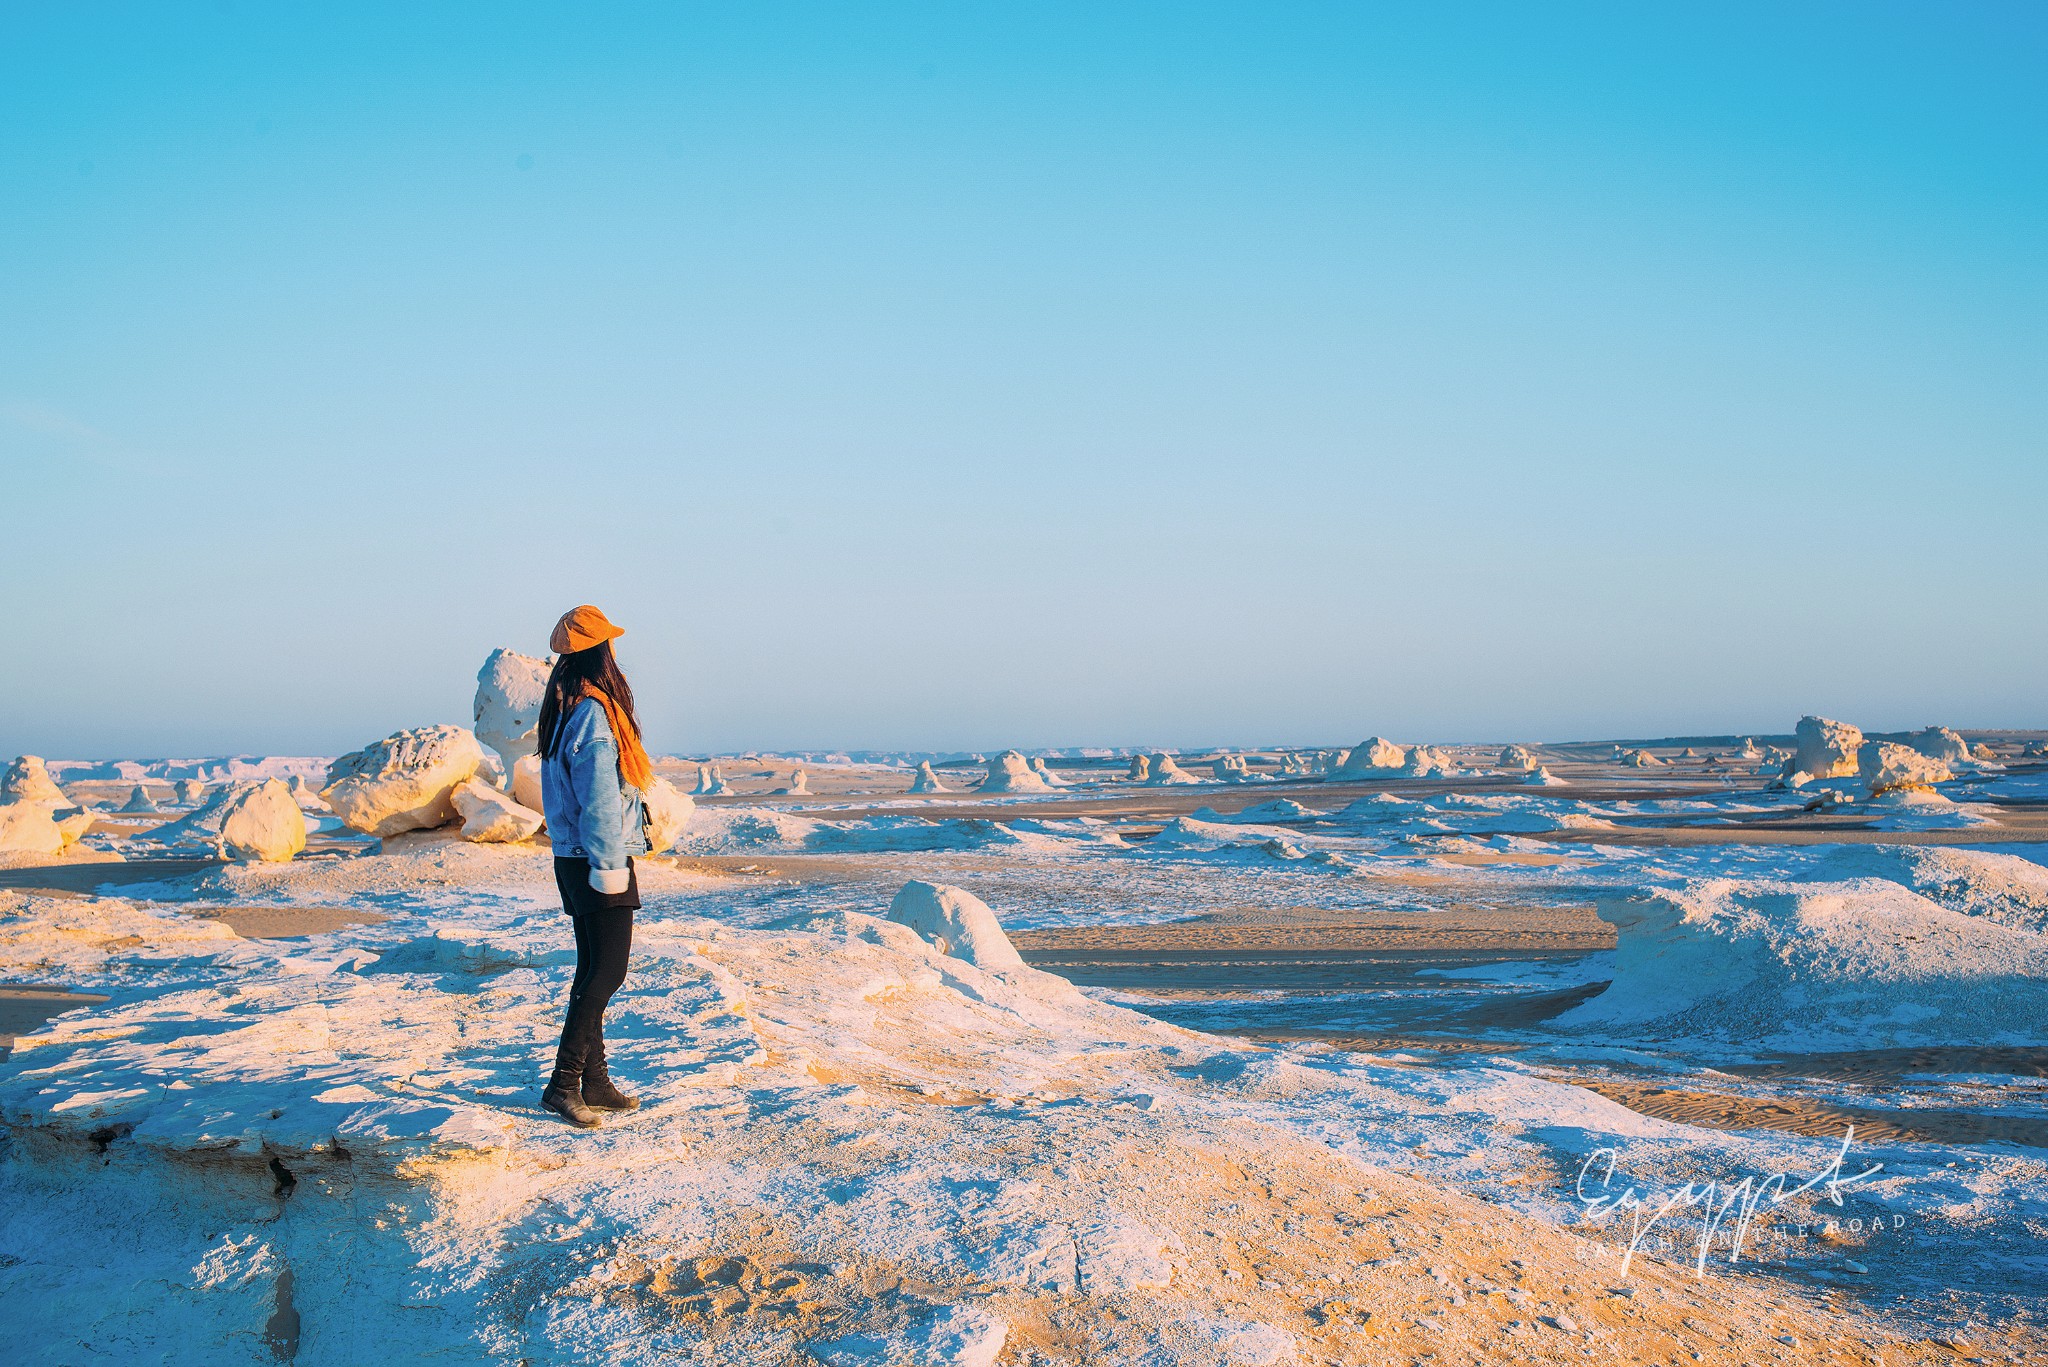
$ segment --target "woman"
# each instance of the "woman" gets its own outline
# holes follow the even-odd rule
[[[652,767],[640,738],[632,693],[616,663],[610,641],[624,633],[594,606],[583,605],[564,615],[553,629],[550,646],[557,654],[537,722],[544,814],[553,848],[556,883],[575,930],[576,968],[553,1073],[542,1096],[542,1105],[580,1128],[600,1126],[599,1111],[635,1110],[638,1100],[619,1091],[608,1076],[602,1027],[605,1008],[627,973],[634,910],[640,906],[632,856],[647,853],[641,795],[653,782]]]

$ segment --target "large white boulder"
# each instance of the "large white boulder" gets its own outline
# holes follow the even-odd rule
[[[1890,742],[1865,742],[1859,750],[1859,776],[1872,796],[1903,789],[1927,789],[1954,777],[1947,764],[1913,747]]]
[[[695,812],[695,799],[678,788],[667,779],[657,777],[642,797],[647,812],[650,853],[660,853],[673,848],[684,832]]]
[[[288,861],[306,848],[307,832],[303,813],[287,785],[274,777],[259,782],[239,784],[228,790],[220,808],[220,843],[225,853],[236,859],[271,862]]]
[[[950,791],[941,782],[929,761],[921,761],[908,791],[914,794],[942,793]]]
[[[1360,777],[1388,776],[1400,773],[1408,760],[1407,749],[1375,735],[1350,750],[1341,761],[1328,771],[1328,777],[1338,780]]]
[[[1907,737],[1906,744],[1919,754],[1951,766],[1971,763],[1973,758],[1968,745],[1960,735],[1951,729],[1935,726],[1930,726]]]
[[[34,802],[11,802],[0,806],[0,854],[58,855],[71,841],[52,815],[53,808],[50,804]]]
[[[159,810],[143,785],[137,784],[119,811],[125,814],[154,814]]]
[[[1053,789],[1035,770],[1019,751],[1007,750],[989,761],[987,776],[974,791],[987,793],[1004,792],[1045,792]]]
[[[1151,777],[1150,761],[1147,755],[1140,753],[1132,756],[1126,776],[1126,782],[1146,783]]]
[[[1625,752],[1620,761],[1624,766],[1640,768],[1661,767],[1667,763],[1645,749],[1636,749]]]
[[[1048,786],[1056,788],[1072,786],[1069,781],[1052,771],[1043,757],[1033,757],[1030,761],[1031,768]]]
[[[50,776],[43,759],[33,755],[20,755],[0,773],[0,802],[37,804],[58,808],[72,808],[80,805],[67,796]]]
[[[1498,767],[1505,770],[1520,772],[1530,771],[1538,767],[1535,757],[1527,748],[1518,744],[1510,744],[1501,751],[1498,761]]]
[[[1450,757],[1443,751],[1435,747],[1419,744],[1409,751],[1401,772],[1404,776],[1421,778],[1447,774],[1454,767]]]
[[[537,724],[553,660],[538,658],[500,648],[491,653],[480,670],[473,708],[475,738],[496,751],[509,775],[520,758],[537,752]]]
[[[1152,786],[1167,786],[1201,784],[1203,780],[1182,770],[1171,756],[1163,752],[1156,752],[1150,756],[1150,777],[1146,782]]]
[[[174,784],[176,801],[186,804],[196,804],[204,799],[207,789],[203,781],[196,779],[181,779]]]
[[[896,894],[887,913],[887,920],[910,927],[942,953],[987,970],[1024,969],[1026,965],[1005,934],[991,909],[974,895],[958,887],[911,880]]]
[[[530,839],[542,828],[543,820],[541,813],[517,802],[498,789],[472,777],[457,785],[452,791],[451,800],[462,821],[461,835],[466,840],[481,843],[513,843]]]
[[[441,725],[404,730],[333,762],[322,795],[345,824],[356,830],[382,837],[417,829],[429,829],[453,822],[459,817],[453,801],[453,790],[474,776],[484,758],[474,734],[462,727]]]
[[[538,754],[523,756],[514,763],[509,787],[510,795],[516,803],[533,811],[544,811],[543,791],[541,781],[541,761]]]
[[[1857,753],[1864,740],[1860,729],[1852,725],[1814,716],[1805,716],[1799,722],[1795,730],[1795,748],[1793,756],[1785,762],[1784,774],[1805,773],[1811,781],[1858,775]]]
[[[1231,783],[1242,783],[1250,780],[1251,774],[1247,760],[1242,754],[1230,754],[1219,757],[1212,766],[1212,774],[1217,781]]]

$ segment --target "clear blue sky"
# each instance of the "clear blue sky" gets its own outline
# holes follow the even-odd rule
[[[1784,729],[1809,709],[1870,725],[2048,725],[2048,11],[2035,4],[753,6],[11,5],[0,16],[0,462],[6,517],[0,749],[70,757],[348,749],[405,724],[465,719],[475,668],[496,644],[541,651],[554,616],[586,599],[613,613],[657,750],[1456,739]]]

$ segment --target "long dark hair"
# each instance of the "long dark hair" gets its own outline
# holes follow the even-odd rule
[[[609,639],[587,649],[561,654],[552,667],[538,719],[538,751],[542,758],[553,758],[562,726],[588,688],[595,688],[605,693],[624,713],[637,733],[639,726],[632,691],[616,661]]]

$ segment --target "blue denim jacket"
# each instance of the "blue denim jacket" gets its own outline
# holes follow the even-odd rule
[[[595,869],[625,870],[630,856],[647,854],[640,792],[620,779],[616,745],[601,703],[586,697],[573,709],[557,736],[554,756],[542,760],[541,777],[544,814],[555,857],[585,857]]]

